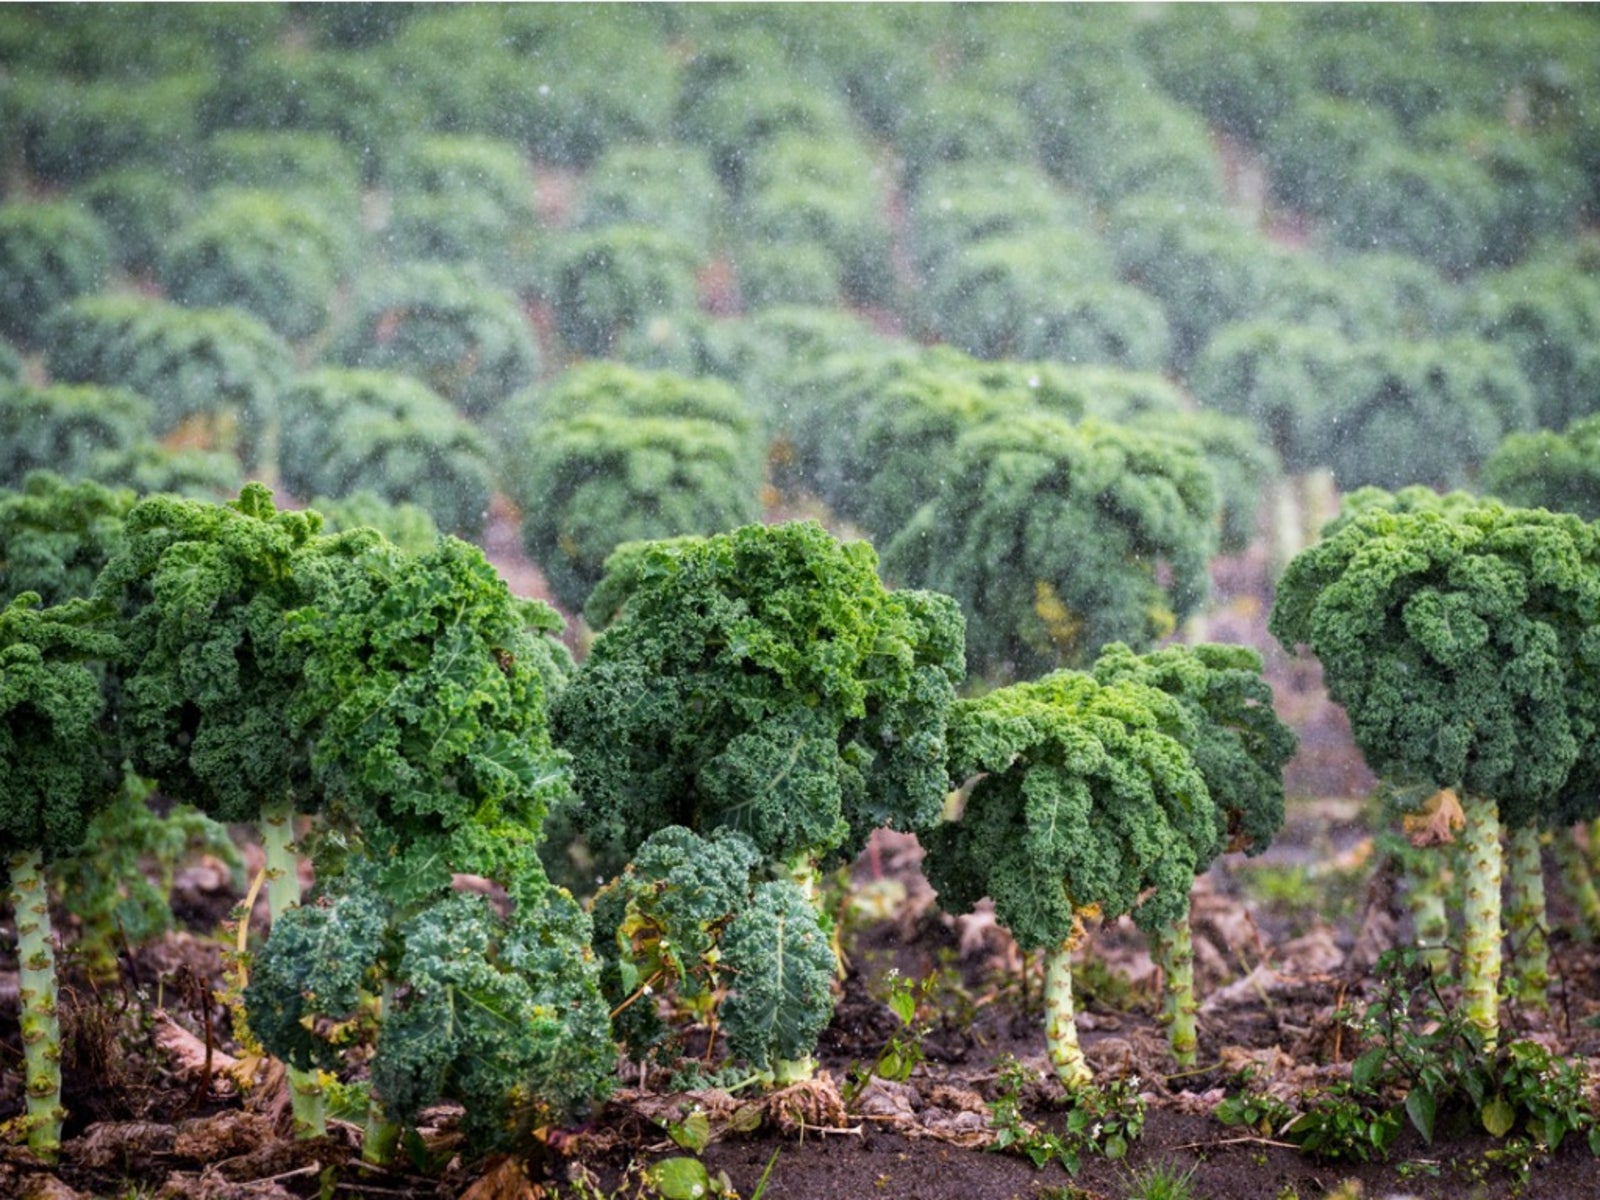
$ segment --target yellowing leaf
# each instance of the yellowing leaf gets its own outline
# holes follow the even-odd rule
[[[1497,1138],[1505,1136],[1515,1125],[1515,1111],[1509,1102],[1502,1096],[1498,1095],[1484,1106],[1481,1113],[1482,1124],[1488,1133]]]
[[[1402,819],[1402,829],[1415,847],[1423,847],[1453,843],[1455,831],[1464,828],[1465,820],[1460,801],[1452,789],[1446,788],[1434,793],[1418,812],[1405,815]]]

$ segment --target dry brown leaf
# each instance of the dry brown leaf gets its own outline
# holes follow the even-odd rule
[[[158,1009],[153,1013],[155,1024],[154,1040],[157,1048],[167,1055],[177,1076],[187,1082],[202,1077],[209,1069],[212,1092],[229,1094],[234,1088],[233,1072],[239,1068],[239,1062],[213,1045],[208,1052],[204,1041],[172,1019],[165,1010]]]
[[[503,1158],[490,1165],[484,1172],[461,1196],[461,1200],[542,1200],[546,1193],[544,1188],[530,1181],[521,1162],[513,1158]]]
[[[814,1077],[774,1092],[767,1099],[768,1110],[783,1132],[798,1133],[808,1130],[841,1130],[847,1125],[849,1118],[836,1084],[825,1070]]]
[[[1437,792],[1415,813],[1402,816],[1402,828],[1414,847],[1420,848],[1454,843],[1454,832],[1465,827],[1465,818],[1459,799],[1453,789],[1445,788]]]
[[[855,1097],[854,1114],[883,1121],[913,1123],[917,1109],[921,1106],[921,1097],[914,1085],[873,1077]]]
[[[209,1170],[201,1173],[173,1172],[167,1179],[158,1194],[160,1200],[300,1200],[296,1195],[274,1179],[235,1181],[224,1178]]]
[[[953,1110],[937,1106],[931,1106],[922,1113],[920,1122],[914,1127],[905,1131],[911,1136],[930,1138],[968,1149],[986,1148],[995,1141],[995,1135],[986,1115],[963,1110]]]
[[[84,1200],[83,1195],[63,1182],[52,1174],[33,1175],[24,1185],[18,1200]]]

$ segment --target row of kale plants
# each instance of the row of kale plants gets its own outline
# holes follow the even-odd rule
[[[125,769],[218,820],[257,824],[273,923],[242,990],[246,1035],[287,1060],[298,1128],[316,1134],[326,1121],[323,1070],[367,1049],[368,1156],[383,1161],[424,1106],[454,1099],[476,1149],[508,1145],[607,1091],[618,1066],[612,1032],[642,1057],[662,1039],[658,994],[713,1022],[733,1060],[776,1082],[809,1075],[839,964],[815,888],[818,868],[854,856],[877,827],[927,831],[941,823],[954,777],[989,771],[1015,801],[1032,761],[1070,826],[1017,810],[986,823],[1029,822],[1049,853],[1033,865],[949,838],[936,852],[957,905],[991,891],[1047,906],[1025,919],[1058,953],[1052,1038],[1064,1080],[1083,1085],[1065,965],[1080,910],[1126,911],[1154,884],[1179,966],[1189,879],[1225,847],[1263,846],[1282,817],[1281,767],[1294,739],[1274,718],[1253,652],[1212,646],[1142,657],[1113,646],[1097,667],[963,703],[964,619],[948,596],[884,588],[865,542],[842,543],[813,523],[745,527],[727,535],[630,544],[616,555],[586,610],[601,634],[578,670],[553,636],[561,622],[547,605],[515,599],[477,550],[450,537],[409,553],[369,528],[326,534],[316,513],[278,512],[259,483],[228,503],[149,497],[39,475],[8,501],[4,664],[7,867],[19,938],[30,1145],[50,1157],[60,1140],[60,1044],[48,881],[52,862],[79,853],[89,821],[125,787]],[[547,816],[564,834],[545,857],[560,860],[574,835],[616,876],[587,911],[549,878],[538,852]],[[1180,968],[1172,973],[1174,1050],[1193,1059],[1193,999]],[[298,852],[316,864],[316,894],[301,897]],[[499,900],[453,886],[463,873],[489,880]],[[1213,802],[1222,769],[1252,778]],[[1102,808],[1117,822],[1084,841]],[[1039,725],[1006,715],[1019,701]]]
[[[49,1157],[60,1144],[59,1047],[47,877],[130,769],[216,818],[258,824],[273,927],[249,965],[242,1001],[247,1034],[289,1061],[297,1127],[315,1134],[326,1120],[327,1072],[360,1070],[368,1116],[365,1154],[383,1162],[427,1105],[455,1100],[474,1150],[510,1147],[610,1090],[619,1057],[675,1059],[664,1015],[696,1020],[719,1035],[733,1071],[778,1085],[807,1077],[833,1002],[835,931],[817,903],[817,871],[858,854],[875,828],[918,832],[942,905],[963,912],[986,895],[1023,946],[1047,951],[1047,1049],[1069,1091],[1092,1084],[1074,1033],[1070,958],[1087,918],[1133,914],[1164,969],[1163,1019],[1179,1066],[1194,1066],[1198,1046],[1187,922],[1191,880],[1225,850],[1263,850],[1283,819],[1282,769],[1296,741],[1274,714],[1258,654],[1242,647],[1106,644],[1072,668],[963,699],[967,619],[948,595],[884,588],[872,549],[803,522],[626,546],[614,555],[585,612],[599,634],[581,667],[560,648],[554,611],[513,597],[478,551],[452,538],[409,553],[369,528],[328,535],[315,514],[278,511],[256,483],[226,505],[37,480],[11,507],[3,657],[7,865],[19,934],[31,1145]],[[1542,920],[1536,832],[1594,816],[1594,607],[1600,603],[1600,539],[1580,518],[1416,491],[1365,494],[1284,576],[1272,624],[1280,639],[1313,647],[1371,765],[1397,784],[1457,788],[1466,818],[1463,1007],[1483,1056],[1499,1041],[1501,820],[1512,830],[1512,908]],[[587,910],[551,879],[577,838],[608,880]],[[300,896],[299,853],[315,864],[315,893]],[[1516,974],[1541,986],[1548,970],[1526,960]],[[490,894],[457,886],[463,874],[488,880]]]

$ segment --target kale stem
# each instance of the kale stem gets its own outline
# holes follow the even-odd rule
[[[1093,1076],[1082,1053],[1077,1034],[1072,991],[1071,954],[1083,935],[1082,925],[1074,918],[1073,934],[1045,954],[1045,1000],[1047,1053],[1067,1091],[1074,1092],[1091,1082]]]
[[[1537,826],[1525,825],[1512,831],[1507,842],[1507,900],[1505,918],[1517,985],[1517,998],[1524,1004],[1548,1010],[1549,960],[1545,893],[1541,858],[1541,836]]]
[[[394,1161],[402,1133],[401,1124],[387,1117],[379,1096],[371,1095],[368,1102],[368,1110],[362,1144],[362,1161],[378,1166],[387,1166]],[[379,1024],[388,1017],[393,1005],[395,988],[392,980],[385,980],[379,1002]]]
[[[1192,934],[1187,910],[1183,915],[1160,929],[1155,936],[1155,950],[1163,975],[1162,1007],[1157,1021],[1167,1027],[1170,1047],[1176,1064],[1185,1070],[1196,1065],[1198,1044],[1196,1018],[1198,1007],[1194,987]]]
[[[1600,938],[1600,895],[1583,849],[1577,842],[1572,827],[1556,832],[1553,841],[1553,848],[1568,895],[1577,909],[1591,939]]]
[[[294,814],[291,801],[284,800],[262,805],[259,825],[265,851],[269,911],[274,929],[283,914],[302,900],[298,856],[294,841]],[[296,1136],[300,1138],[320,1137],[326,1134],[325,1093],[317,1070],[306,1071],[290,1066],[287,1073]]]
[[[10,858],[11,889],[19,941],[21,1021],[22,1039],[24,1043],[28,1144],[32,1151],[47,1162],[53,1162],[59,1150],[64,1111],[61,1105],[61,1041],[57,1005],[57,979],[47,892],[43,872],[42,854],[36,849],[15,850]]]
[[[1462,957],[1464,1019],[1481,1033],[1484,1054],[1492,1053],[1498,1044],[1498,985],[1501,972],[1501,889],[1503,865],[1498,809],[1494,801],[1476,794],[1464,793],[1461,800],[1466,821],[1462,844],[1465,875],[1465,933]]]

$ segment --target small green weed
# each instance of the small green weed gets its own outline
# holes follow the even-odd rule
[[[1349,1085],[1341,1084],[1314,1098],[1305,1110],[1283,1130],[1283,1137],[1312,1157],[1325,1161],[1370,1161],[1384,1158],[1399,1134],[1402,1122],[1399,1112],[1375,1108],[1355,1098]]]
[[[926,1058],[921,1044],[931,1028],[929,1001],[939,984],[939,976],[931,973],[917,981],[903,976],[896,969],[890,969],[884,978],[888,988],[883,1000],[899,1023],[870,1067],[853,1066],[844,1090],[844,1100],[849,1105],[874,1077],[904,1083]]]
[[[1376,967],[1380,986],[1361,1015],[1349,1014],[1369,1046],[1352,1064],[1351,1086],[1357,1094],[1374,1097],[1403,1091],[1405,1114],[1425,1140],[1431,1142],[1440,1121],[1465,1112],[1494,1138],[1521,1137],[1542,1152],[1554,1152],[1571,1133],[1584,1137],[1593,1153],[1600,1157],[1600,1117],[1587,1093],[1582,1069],[1529,1040],[1512,1040],[1486,1054],[1480,1032],[1444,1000],[1442,991],[1450,982],[1435,975],[1417,950],[1409,949],[1386,954]],[[1520,1155],[1507,1153],[1501,1156],[1514,1163]]]
[[[1075,1177],[1086,1154],[1099,1154],[1114,1160],[1124,1158],[1131,1143],[1142,1133],[1145,1117],[1144,1104],[1137,1091],[1137,1079],[1119,1079],[1102,1088],[1090,1084],[1068,1095],[1065,1105],[1065,1128],[1060,1133],[1029,1122],[1022,1114],[1021,1093],[1031,1078],[1027,1069],[1011,1056],[1001,1057],[996,1097],[988,1105],[996,1138],[993,1148],[1021,1155],[1041,1168],[1055,1160]]]
[[[1243,1126],[1264,1137],[1274,1137],[1296,1118],[1296,1111],[1281,1100],[1261,1092],[1240,1091],[1219,1103],[1214,1114],[1221,1123],[1231,1126]],[[1248,1075],[1239,1081],[1241,1085],[1248,1082]]]
[[[1196,1200],[1192,1184],[1195,1167],[1180,1170],[1174,1165],[1163,1162],[1157,1162],[1129,1177],[1124,1186],[1128,1188],[1125,1200]]]

